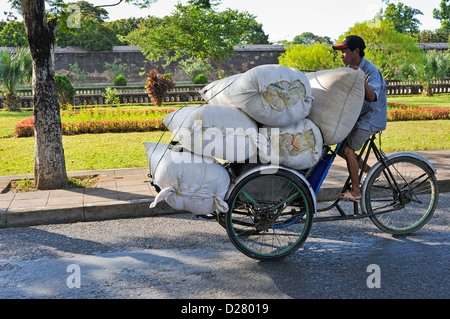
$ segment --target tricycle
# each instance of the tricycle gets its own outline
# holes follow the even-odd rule
[[[337,198],[330,204],[322,208],[318,208],[316,197],[343,142],[333,146],[325,146],[321,159],[317,164],[308,170],[300,171],[280,165],[249,163],[224,163],[233,180],[225,199],[230,207],[227,213],[215,212],[208,218],[216,218],[224,226],[231,241],[238,250],[247,256],[259,260],[274,260],[286,257],[300,248],[306,240],[310,232],[312,224],[316,222],[368,218],[382,231],[397,235],[409,234],[419,229],[427,223],[432,216],[438,203],[438,188],[435,169],[429,161],[421,156],[410,152],[401,152],[385,155],[376,144],[376,133],[365,144],[359,153],[358,160],[363,165],[359,175],[362,195],[360,202],[354,202],[352,212],[345,212],[341,204],[342,198]],[[371,153],[375,155],[376,161],[364,177],[364,171]],[[342,187],[342,192],[348,190],[351,184],[349,176]],[[337,214],[321,216],[322,212],[336,208]]]

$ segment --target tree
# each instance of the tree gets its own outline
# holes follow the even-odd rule
[[[423,88],[423,96],[432,96],[431,84],[433,81],[445,79],[450,74],[450,53],[441,51],[432,50],[422,54],[418,62],[404,64],[402,71],[403,78],[407,80],[420,81]]]
[[[292,42],[292,44],[302,44],[309,45],[319,43],[331,44],[332,43],[331,39],[327,36],[324,37],[318,36],[311,32],[303,32],[302,34],[295,36]]]
[[[440,7],[440,9],[434,9],[433,12],[433,18],[440,20],[441,24],[441,28],[447,32],[450,32],[450,0],[441,0]]]
[[[33,63],[32,97],[34,121],[35,149],[35,167],[34,171],[36,188],[41,189],[51,189],[60,188],[67,184],[67,177],[62,139],[62,132],[59,106],[57,96],[54,66],[54,56],[55,32],[59,22],[57,18],[47,19],[47,13],[44,0],[9,0],[15,8],[21,9]],[[49,2],[53,14],[55,11],[58,17],[64,16],[63,10],[64,6],[64,0],[53,0]],[[142,6],[148,6],[154,0],[124,0]],[[118,4],[124,1],[120,0]]]
[[[129,18],[126,18],[103,23],[104,26],[112,30],[113,32],[123,45],[128,45],[128,43],[125,39],[125,35],[126,36],[133,31],[139,28],[139,25],[145,20],[142,18],[138,18],[133,17]]]
[[[109,28],[102,23],[90,17],[81,18],[82,23],[81,28],[77,29],[73,32],[68,32],[62,31],[60,27],[56,33],[56,44],[61,47],[73,46],[95,51],[110,51],[116,45],[122,45],[122,42],[117,37],[116,33],[110,28]]]
[[[194,56],[202,61],[212,78],[221,77],[221,66],[224,60],[234,52],[234,46],[248,44],[256,38],[260,38],[254,32],[261,33],[262,29],[257,27],[254,16],[246,12],[228,9],[222,12],[217,12],[215,5],[198,7],[194,2],[187,5],[178,4],[173,14],[165,17],[158,22],[149,27],[146,23],[141,24],[140,28],[129,34],[126,38],[131,44],[139,46],[149,60],[165,58],[168,63],[185,58],[190,55]],[[210,68],[210,63],[214,69]]]
[[[85,1],[79,1],[71,5],[77,6],[82,13],[80,19],[80,28],[68,28],[67,23],[68,15],[62,15],[60,19],[64,21],[59,26],[56,33],[56,44],[61,47],[74,46],[96,51],[103,51],[112,50],[114,45],[120,45],[121,41],[117,37],[113,30],[104,24],[104,20],[108,18],[108,13],[105,9],[93,6],[93,5]]]
[[[25,29],[23,23],[24,22],[10,21],[3,28],[0,32],[0,47],[23,47],[28,46]]]
[[[390,21],[393,25],[395,30],[400,33],[412,33],[414,34],[419,32],[419,25],[422,23],[414,16],[419,15],[423,15],[423,12],[417,9],[408,6],[401,2],[395,4],[390,2],[390,0],[382,0],[388,5],[384,12],[381,16],[382,19],[386,19]]]
[[[8,51],[0,51],[0,84],[6,89],[5,98],[5,106],[8,111],[20,111],[20,97],[16,94],[17,90],[17,85],[25,80],[26,81],[30,79],[31,62],[31,58],[29,50],[24,48],[15,48],[14,50]]]
[[[421,43],[445,43],[449,41],[450,41],[449,32],[450,31],[446,31],[442,28],[438,28],[440,29],[432,30],[424,30],[418,33],[417,38],[418,36],[418,42]]]
[[[391,22],[387,20],[376,21],[368,21],[360,23],[356,23],[350,30],[341,36],[337,41],[340,42],[348,35],[357,35],[363,38],[366,44],[365,58],[375,64],[380,70],[385,78],[389,79],[400,74],[400,70],[405,60],[413,63],[417,61],[421,55],[422,51],[415,38],[409,35],[397,32]]]

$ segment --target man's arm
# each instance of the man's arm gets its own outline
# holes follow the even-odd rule
[[[372,88],[369,85],[365,80],[365,100],[372,102],[376,100],[376,95]]]
[[[365,88],[365,100],[369,102],[372,102],[377,100],[377,98],[376,94],[372,88],[369,85],[367,81],[364,82]],[[357,66],[352,66],[350,67],[354,69],[357,70],[360,68]]]

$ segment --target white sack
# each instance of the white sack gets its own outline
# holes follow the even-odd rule
[[[244,161],[249,158],[256,155],[258,148],[258,144],[266,142],[258,132],[257,124],[246,114],[238,109],[228,106],[207,104],[200,106],[191,106],[180,109],[167,115],[163,118],[163,122],[176,140],[185,148],[198,155],[219,158],[227,161],[236,162]]]
[[[156,197],[154,202],[151,203],[150,208],[153,208],[158,203],[164,200],[173,208],[177,210],[188,211],[198,215],[209,214],[217,210],[223,212],[228,211],[228,206],[224,199],[229,187],[230,181],[228,173],[224,167],[210,158],[206,159],[189,152],[176,152],[169,149],[167,144],[148,143],[144,143],[150,168],[154,182],[161,190]]]
[[[333,145],[338,143],[345,139],[354,126],[360,114],[364,98],[364,87],[365,75],[363,71],[349,68],[338,68],[340,69],[326,70],[306,74],[311,86],[312,94],[314,98],[308,118],[314,122],[320,129],[323,137],[323,143],[326,145]]]
[[[323,142],[321,133],[318,127],[311,121],[307,119],[303,119],[295,124],[289,126],[278,128],[263,127],[260,131],[265,134],[270,142],[270,156],[266,156],[265,154],[261,154],[261,158],[274,164],[281,164],[296,169],[300,170],[309,168],[315,165],[319,160],[322,153]]]
[[[306,117],[309,113],[311,106],[311,90],[309,82],[305,74],[299,70],[280,65],[263,65],[251,69],[245,73],[234,75],[224,79],[213,82],[204,88],[201,93],[205,101],[211,104],[226,105],[241,109],[257,122],[263,124],[271,126],[285,126],[293,124]]]

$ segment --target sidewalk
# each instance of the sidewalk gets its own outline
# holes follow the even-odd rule
[[[20,227],[44,224],[97,221],[111,219],[146,217],[180,213],[174,210],[164,202],[159,204],[153,209],[148,208],[157,193],[150,183],[151,179],[146,175],[150,172],[147,166],[142,168],[116,169],[106,170],[71,172],[67,174],[73,176],[98,175],[99,181],[96,188],[84,189],[52,190],[21,193],[7,192],[7,186],[12,179],[33,178],[33,175],[9,176],[0,176],[0,228],[11,227]],[[440,192],[450,192],[450,149],[445,150],[421,151],[414,152],[428,159],[437,171],[437,176]],[[347,174],[345,163],[340,157],[336,159],[317,197],[318,201],[334,199],[345,181]]]

